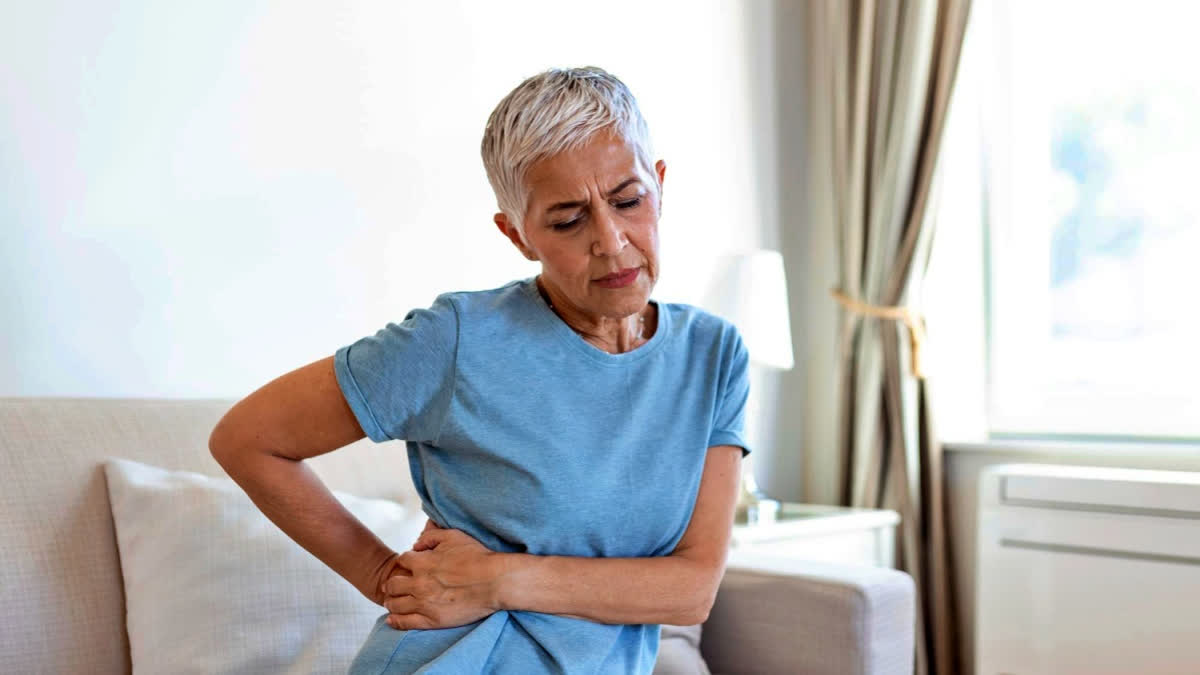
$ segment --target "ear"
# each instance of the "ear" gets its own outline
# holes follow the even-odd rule
[[[658,206],[659,215],[661,215],[662,209],[662,202],[663,182],[665,177],[666,165],[665,160],[659,159],[655,164],[655,168],[658,180],[659,193]]]
[[[525,244],[520,233],[516,227],[512,224],[504,213],[501,212],[494,215],[493,220],[501,233],[505,235],[522,254],[526,259],[537,262],[538,258],[535,252]]]

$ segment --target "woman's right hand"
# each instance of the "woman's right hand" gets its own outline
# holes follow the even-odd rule
[[[378,605],[383,606],[387,596],[384,590],[384,586],[387,580],[393,576],[399,575],[412,576],[411,572],[400,563],[401,553],[393,552],[377,570],[370,582],[371,591],[367,596]]]
[[[412,572],[400,563],[401,553],[393,552],[383,562],[369,581],[367,597],[377,604],[382,606],[387,597],[383,587],[387,580],[395,575],[412,576]],[[431,530],[438,528],[432,519],[427,519],[425,526],[414,544],[414,550],[416,550],[417,544],[425,534]]]
[[[388,597],[385,606],[389,611],[388,625],[399,630],[448,628],[463,625],[485,618],[499,609],[497,583],[503,571],[501,557],[461,530],[438,527],[431,519],[411,550],[401,555],[403,574],[395,574],[384,583]]]

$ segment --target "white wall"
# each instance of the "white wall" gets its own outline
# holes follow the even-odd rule
[[[773,209],[765,221],[775,224],[765,232],[764,247],[780,250],[786,260],[795,368],[786,372],[764,372],[758,386],[770,404],[764,418],[770,447],[776,448],[770,472],[755,472],[765,492],[777,498],[829,504],[837,500],[839,463],[836,454],[836,329],[837,307],[828,294],[837,282],[834,230],[829,199],[828,152],[827,120],[819,116],[826,106],[815,105],[811,95],[827,85],[807,37],[808,4],[784,0],[766,0],[746,4],[751,34],[755,36],[753,89],[761,127],[772,131],[764,137],[771,142],[756,149],[759,176],[765,177],[762,203]]]
[[[653,7],[616,2],[601,13],[558,3],[524,3],[521,14],[507,17],[497,3],[321,3],[319,10],[290,3],[173,4],[138,2],[23,9],[0,29],[4,91],[3,172],[5,183],[5,345],[9,354],[2,380],[5,393],[182,396],[236,395],[271,375],[320,355],[445,290],[488,286],[534,272],[489,223],[495,205],[477,153],[483,122],[497,100],[522,78],[550,65],[599,63],[624,78],[638,94],[668,168],[663,223],[665,268],[662,295],[689,295],[699,280],[694,259],[758,244],[761,216],[755,188],[744,32],[740,14],[723,2]]]
[[[655,298],[698,303],[707,282],[706,264],[727,252],[777,245],[778,197],[773,3],[614,1],[603,5],[549,2],[166,2],[9,3],[0,9],[0,344],[0,395],[241,397],[272,378],[328,354],[448,290],[490,287],[535,273],[489,222],[495,206],[477,151],[484,121],[500,98],[527,75],[554,65],[601,65],[624,79],[638,96],[667,171],[662,222],[663,276]],[[785,499],[799,497],[798,447],[777,472],[765,446],[755,467],[761,482]],[[761,374],[767,446],[776,435],[776,378]]]

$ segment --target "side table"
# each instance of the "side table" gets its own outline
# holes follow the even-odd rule
[[[896,511],[794,503],[782,503],[773,518],[761,519],[751,522],[735,522],[731,539],[730,564],[760,558],[810,560],[891,568],[895,566],[895,529],[901,519]]]

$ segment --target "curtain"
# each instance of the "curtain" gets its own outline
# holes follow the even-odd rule
[[[819,87],[812,93],[814,106],[824,106],[832,191],[832,217],[836,232],[839,288],[832,294],[842,307],[838,329],[838,450],[842,465],[841,501],[844,505],[896,510],[901,516],[896,545],[897,566],[913,577],[917,588],[916,674],[950,675],[962,671],[946,519],[942,452],[929,411],[930,382],[922,377],[919,356],[923,326],[918,307],[933,236],[939,150],[969,10],[969,0],[814,0],[809,7],[809,36]]]

